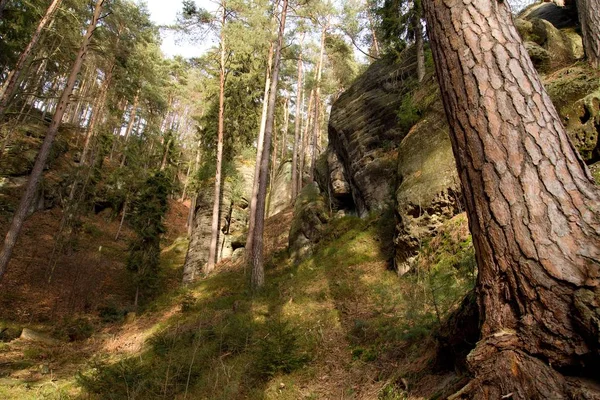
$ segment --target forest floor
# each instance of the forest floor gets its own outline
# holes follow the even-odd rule
[[[161,285],[155,297],[136,313],[133,307],[134,289],[132,277],[125,267],[132,232],[125,223],[117,240],[120,218],[111,209],[84,213],[70,229],[61,229],[62,210],[55,206],[34,213],[26,222],[8,269],[0,285],[0,399],[224,399],[418,399],[441,398],[459,388],[464,379],[459,374],[438,367],[435,333],[446,316],[458,306],[474,281],[474,259],[465,215],[460,215],[447,222],[436,239],[424,244],[416,273],[400,278],[392,269],[394,217],[388,212],[362,219],[350,216],[331,220],[311,256],[297,264],[290,259],[287,247],[294,212],[291,207],[267,220],[265,230],[266,288],[256,293],[249,291],[249,269],[240,261],[223,260],[211,276],[185,288],[180,285],[188,243],[186,225],[189,204],[172,200],[165,221],[167,232],[162,239],[161,266]],[[21,184],[32,158],[26,149],[39,144],[38,127],[31,125],[22,137],[29,142],[13,151],[14,162],[0,167],[14,167],[0,197],[0,235],[5,236],[10,215],[20,197],[9,185]],[[45,178],[59,181],[61,172],[72,168],[73,153],[58,159]]]
[[[448,387],[460,385],[461,378],[453,372],[434,369],[436,347],[431,332],[435,325],[429,307],[412,287],[413,281],[400,279],[389,269],[391,224],[389,216],[377,215],[365,220],[348,216],[332,222],[312,257],[295,265],[288,257],[287,246],[289,229],[293,217],[291,208],[269,219],[266,226],[266,288],[254,294],[248,290],[249,272],[241,262],[221,261],[215,274],[186,289],[178,286],[187,247],[185,236],[186,205],[172,201],[167,223],[169,229],[161,256],[166,285],[162,294],[137,316],[121,308],[131,301],[131,292],[123,272],[128,230],[117,243],[113,240],[119,222],[101,214],[85,218],[79,248],[58,264],[51,284],[35,267],[47,264],[46,251],[51,250],[57,211],[37,212],[29,221],[21,248],[35,249],[30,256],[18,252],[10,277],[11,284],[2,288],[2,318],[5,327],[32,330],[33,340],[19,339],[0,344],[0,399],[32,399],[103,398],[124,399],[184,398],[213,399],[424,399],[440,397]],[[453,220],[451,231],[465,241],[466,218]],[[74,278],[70,275],[78,266],[94,276],[90,279]],[[95,293],[89,297],[103,304],[86,310],[86,290]]]
[[[129,354],[140,349],[144,341],[161,317],[150,314],[136,317],[132,305],[134,291],[130,276],[125,267],[128,242],[133,235],[126,223],[116,241],[120,218],[111,215],[109,210],[81,217],[81,222],[75,234],[58,251],[56,238],[62,216],[62,210],[54,208],[36,212],[27,220],[18,242],[9,268],[0,286],[0,398],[23,399],[60,398],[80,392],[75,380],[78,371],[89,367],[90,360]],[[189,204],[171,200],[166,220],[167,232],[164,238],[162,292],[170,292],[179,287],[182,273],[181,269],[187,248],[186,225]],[[1,224],[0,233],[3,237],[8,224]],[[26,338],[17,338],[25,328]],[[60,257],[52,257],[52,253],[61,253]]]

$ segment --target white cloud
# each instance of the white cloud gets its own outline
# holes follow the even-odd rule
[[[214,44],[209,41],[199,43],[190,43],[178,37],[175,33],[167,31],[161,32],[162,44],[161,48],[165,55],[171,57],[178,55],[188,58],[200,56],[209,48]],[[159,25],[170,25],[175,23],[177,15],[182,9],[183,0],[145,0],[153,22]],[[196,4],[200,7],[212,10],[216,9],[216,4],[209,0],[196,0]]]

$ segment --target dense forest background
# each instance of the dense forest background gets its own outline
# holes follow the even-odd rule
[[[19,399],[233,399],[597,398],[599,298],[598,181],[600,177],[600,7],[598,0],[561,1],[305,0],[219,0],[208,3],[184,0],[172,24],[157,26],[146,3],[127,0],[0,0],[0,232],[4,239],[0,253],[0,397]],[[163,55],[161,34],[207,51],[194,59]]]

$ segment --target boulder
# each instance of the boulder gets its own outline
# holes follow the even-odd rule
[[[583,63],[556,71],[544,78],[544,84],[561,117],[563,122],[572,141],[584,160],[589,163],[600,160],[600,144],[599,140],[600,124],[600,71],[595,70]]]
[[[320,192],[318,185],[315,183],[311,183],[303,188],[296,200],[294,208],[294,215],[288,239],[290,255],[295,262],[299,262],[312,254],[313,245],[320,241],[326,224],[330,219],[325,199]]]
[[[223,183],[220,210],[220,225],[218,242],[217,261],[233,256],[235,250],[241,247],[240,239],[247,227],[248,219],[248,200],[251,196],[253,180],[254,165],[246,160],[238,159],[235,164],[235,176],[225,178]],[[208,181],[198,190],[194,222],[184,265],[183,283],[188,284],[202,277],[203,272],[208,260],[211,236],[212,216],[214,193],[214,181]]]
[[[409,130],[398,125],[398,112],[404,97],[411,89],[415,74],[415,53],[409,50],[404,52],[399,62],[391,57],[374,62],[332,106],[328,130],[329,142],[335,156],[328,159],[330,172],[335,173],[335,183],[341,192],[351,193],[353,206],[362,216],[370,211],[384,208],[392,204],[395,183],[396,151],[399,143]]]
[[[20,338],[21,339],[26,341],[37,342],[51,345],[60,343],[60,341],[51,337],[47,335],[33,330],[28,328],[24,328],[21,333]]]
[[[531,7],[521,14],[515,21],[515,25],[523,39],[527,50],[537,70],[546,73],[568,65],[584,57],[582,38],[575,30],[577,26],[577,15],[569,8],[558,7],[554,4],[546,3]]]
[[[267,218],[279,213],[288,207],[291,202],[291,176],[292,162],[288,160],[283,162],[278,168],[268,196],[267,213],[266,212]]]
[[[396,212],[397,218],[396,235],[394,240],[396,249],[395,265],[399,274],[403,274],[409,271],[421,245],[422,241],[436,234],[437,230],[444,222],[460,212],[462,207],[460,182],[448,133],[448,126],[442,114],[432,113],[417,123],[399,146],[397,176],[399,184],[396,190]]]

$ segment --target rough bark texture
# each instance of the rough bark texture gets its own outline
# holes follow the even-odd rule
[[[224,103],[226,50],[225,43],[225,27],[227,14],[225,1],[221,2],[222,12],[221,30],[220,47],[220,83],[219,106],[218,128],[217,149],[216,169],[215,180],[215,195],[213,201],[213,209],[211,231],[211,240],[209,250],[209,256],[205,273],[207,274],[214,270],[216,260],[219,229],[219,208],[221,197],[222,160],[223,156],[224,124]]]
[[[438,78],[450,127],[452,144],[462,185],[479,265],[477,291],[481,323],[481,341],[467,359],[475,380],[457,398],[499,398],[510,394],[512,399],[569,398],[569,387],[557,370],[583,367],[598,359],[599,337],[593,333],[597,327],[591,317],[582,322],[575,319],[574,299],[582,299],[581,291],[594,290],[599,284],[600,250],[600,224],[599,195],[587,168],[572,145],[512,23],[509,9],[503,2],[483,0],[427,0],[425,11]],[[593,310],[597,301],[597,296],[587,296],[580,308]]]
[[[591,64],[596,68],[600,68],[600,0],[577,0],[577,7],[583,38],[583,42],[586,55]]]
[[[313,131],[311,157],[311,166],[309,172],[310,181],[314,181],[314,172],[318,155],[318,142],[319,132],[321,127],[320,122],[320,105],[321,99],[320,99],[323,62],[325,43],[325,39],[328,27],[327,25],[322,28],[320,54],[315,79],[316,83],[315,94],[315,105],[313,125]]]
[[[292,161],[292,193],[291,198],[293,202],[298,194],[298,186],[297,182],[298,168],[298,152],[300,145],[301,127],[302,115],[301,117],[303,98],[303,53],[300,51],[298,62],[298,71],[297,86],[296,103],[295,122],[295,126]],[[300,44],[300,48],[302,49],[304,38],[303,34]]]
[[[27,186],[12,220],[10,228],[6,235],[3,248],[0,254],[0,280],[3,276],[10,258],[18,236],[26,217],[32,201],[35,195],[39,181],[49,156],[51,148],[61,123],[80,70],[87,52],[101,12],[104,0],[96,0],[93,16],[73,65],[65,88],[62,94],[53,118],[51,122],[29,178]]]
[[[51,20],[54,13],[63,0],[53,0],[41,20],[28,45],[18,59],[17,63],[0,89],[0,117],[3,117],[11,97],[15,89],[21,72],[27,60],[33,49],[38,42],[45,27]],[[4,0],[0,5],[0,19],[5,4]]]
[[[264,145],[260,168],[259,185],[256,207],[256,211],[254,231],[252,233],[253,237],[252,260],[252,271],[251,282],[254,289],[264,286],[263,243],[264,222],[266,202],[266,194],[271,142],[274,124],[275,110],[281,54],[284,37],[288,0],[284,0],[282,9],[278,39],[275,50],[271,87],[269,94],[269,99],[268,110],[265,130]]]
[[[268,99],[271,82],[271,70],[272,68],[274,47],[272,43],[269,49],[269,53],[267,63],[267,70],[265,80],[265,85],[263,99],[263,104],[259,134],[257,140],[257,150],[254,175],[253,192],[250,201],[250,214],[247,239],[245,248],[247,249],[246,256],[248,261],[252,259],[253,243],[253,234],[256,217],[256,205],[258,194],[259,181],[258,181],[262,156],[264,145],[264,136],[266,124],[268,107]]]

